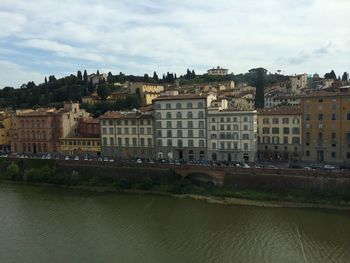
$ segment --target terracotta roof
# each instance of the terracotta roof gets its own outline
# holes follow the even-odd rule
[[[317,91],[309,94],[302,95],[299,97],[303,98],[318,97],[326,97],[343,96],[350,96],[350,92],[335,92],[321,91]]]
[[[257,109],[258,113],[258,115],[300,115],[301,113],[300,108],[296,106],[283,106],[279,107],[273,108]]]
[[[152,118],[152,116],[150,115],[140,114],[139,112],[131,113],[130,112],[126,113],[121,112],[111,111],[112,112],[107,112],[99,118],[102,119],[139,119]]]

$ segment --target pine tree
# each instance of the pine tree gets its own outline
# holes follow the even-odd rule
[[[264,106],[264,91],[265,81],[267,70],[263,68],[257,68],[249,70],[249,73],[253,73],[253,74],[255,78],[256,95],[255,98],[255,108],[263,108]]]
[[[98,69],[96,74],[99,75],[100,75],[100,73]]]
[[[88,77],[87,72],[85,69],[84,72],[83,77],[84,83],[87,83],[88,81]]]
[[[348,82],[349,76],[350,75],[346,72],[344,72],[342,76],[342,81],[344,82]]]
[[[45,75],[45,83],[47,83],[47,77]]]
[[[80,80],[82,80],[82,74],[80,70],[78,70],[77,74],[77,78]]]
[[[159,79],[157,74],[156,71],[154,71],[153,78],[155,81],[158,81]]]

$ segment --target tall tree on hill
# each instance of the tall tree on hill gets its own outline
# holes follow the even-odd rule
[[[47,82],[47,77],[45,75],[45,80],[44,80],[46,84]]]
[[[56,81],[56,79],[54,75],[50,75],[49,78],[49,82],[51,82]]]
[[[96,74],[99,75],[100,75],[100,73],[98,69]]]
[[[344,72],[342,76],[342,81],[344,82],[348,82],[349,78],[349,74],[346,72]]]
[[[337,77],[333,69],[330,73],[327,73],[323,76],[327,79],[332,79],[337,80]]]
[[[143,81],[145,82],[149,82],[149,78],[148,74],[144,74]]]
[[[88,77],[87,72],[85,69],[84,72],[83,77],[84,83],[87,83],[88,81]]]
[[[153,80],[154,80],[158,82],[159,79],[157,74],[155,70],[154,72],[153,76]]]
[[[82,74],[80,70],[78,70],[77,73],[77,78],[80,80],[84,79],[82,78]]]
[[[257,68],[249,70],[249,73],[251,73],[254,75],[255,81],[256,92],[255,101],[255,108],[263,108],[264,106],[264,92],[265,82],[267,70],[263,68],[259,67],[261,68]]]
[[[196,75],[194,69],[193,69],[191,73],[192,78],[195,78]]]
[[[109,88],[108,85],[98,85],[97,92],[98,96],[103,100],[105,100],[110,94],[111,93]]]
[[[113,81],[113,76],[111,72],[108,72],[107,78],[107,82],[111,84],[112,82],[113,84],[114,79]]]

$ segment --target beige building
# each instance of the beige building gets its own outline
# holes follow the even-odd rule
[[[88,138],[77,137],[73,138],[60,138],[60,152],[65,155],[74,156],[100,156],[101,149],[100,144],[100,138]]]
[[[293,76],[290,77],[291,87],[291,92],[295,94],[301,94],[303,90],[307,88],[307,80],[308,76],[305,72],[304,74],[301,74]]]
[[[258,109],[258,138],[259,160],[299,160],[301,156],[301,138],[302,136],[301,131],[302,119],[300,110],[298,107],[287,106],[265,109]]]
[[[228,69],[220,68],[222,67],[217,66],[217,68],[214,68],[207,70],[208,75],[227,75],[228,73]]]
[[[176,96],[166,96],[157,98],[153,101],[155,118],[156,155],[158,159],[183,160],[187,160],[191,161],[198,160],[203,160],[207,159],[207,137],[206,133],[207,109],[211,104],[212,101],[216,99],[216,95],[210,94],[197,95],[195,94],[183,94]]]
[[[6,112],[2,112],[1,114],[0,112],[0,152],[8,152],[10,151],[11,139],[10,133],[11,125],[11,119],[10,115]]]
[[[301,108],[303,116],[303,125],[302,129],[303,135],[303,160],[313,162],[343,163],[350,164],[350,92],[329,92],[321,91],[306,95],[301,98]]]
[[[153,122],[152,111],[143,111],[139,112],[108,112],[101,116],[100,120],[101,132],[101,152],[103,156],[118,158],[148,158],[146,159],[154,158],[154,143]]]
[[[212,107],[208,108],[207,119],[207,134],[208,156],[210,160],[217,161],[251,162],[256,160],[257,156],[257,111],[246,111],[228,108],[225,100],[221,100],[221,105],[216,102],[212,102]]]

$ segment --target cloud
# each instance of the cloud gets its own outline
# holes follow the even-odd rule
[[[126,0],[82,0],[70,1],[38,0],[34,1],[20,0],[0,0],[0,45],[6,42],[6,52],[0,52],[0,59],[35,68],[38,72],[47,73],[47,62],[52,74],[71,72],[84,68],[97,69],[107,69],[115,73],[122,71],[131,74],[151,73],[156,69],[159,75],[171,70],[179,74],[184,73],[187,68],[193,68],[200,73],[213,66],[220,65],[236,73],[244,72],[254,67],[263,66],[272,71],[281,69],[290,74],[306,71],[324,73],[331,68],[326,62],[339,71],[349,69],[346,59],[350,52],[350,30],[348,26],[347,15],[350,5],[350,1],[302,0],[227,1],[223,0],[212,1],[206,0],[178,1],[172,0],[141,0],[132,4]]]

